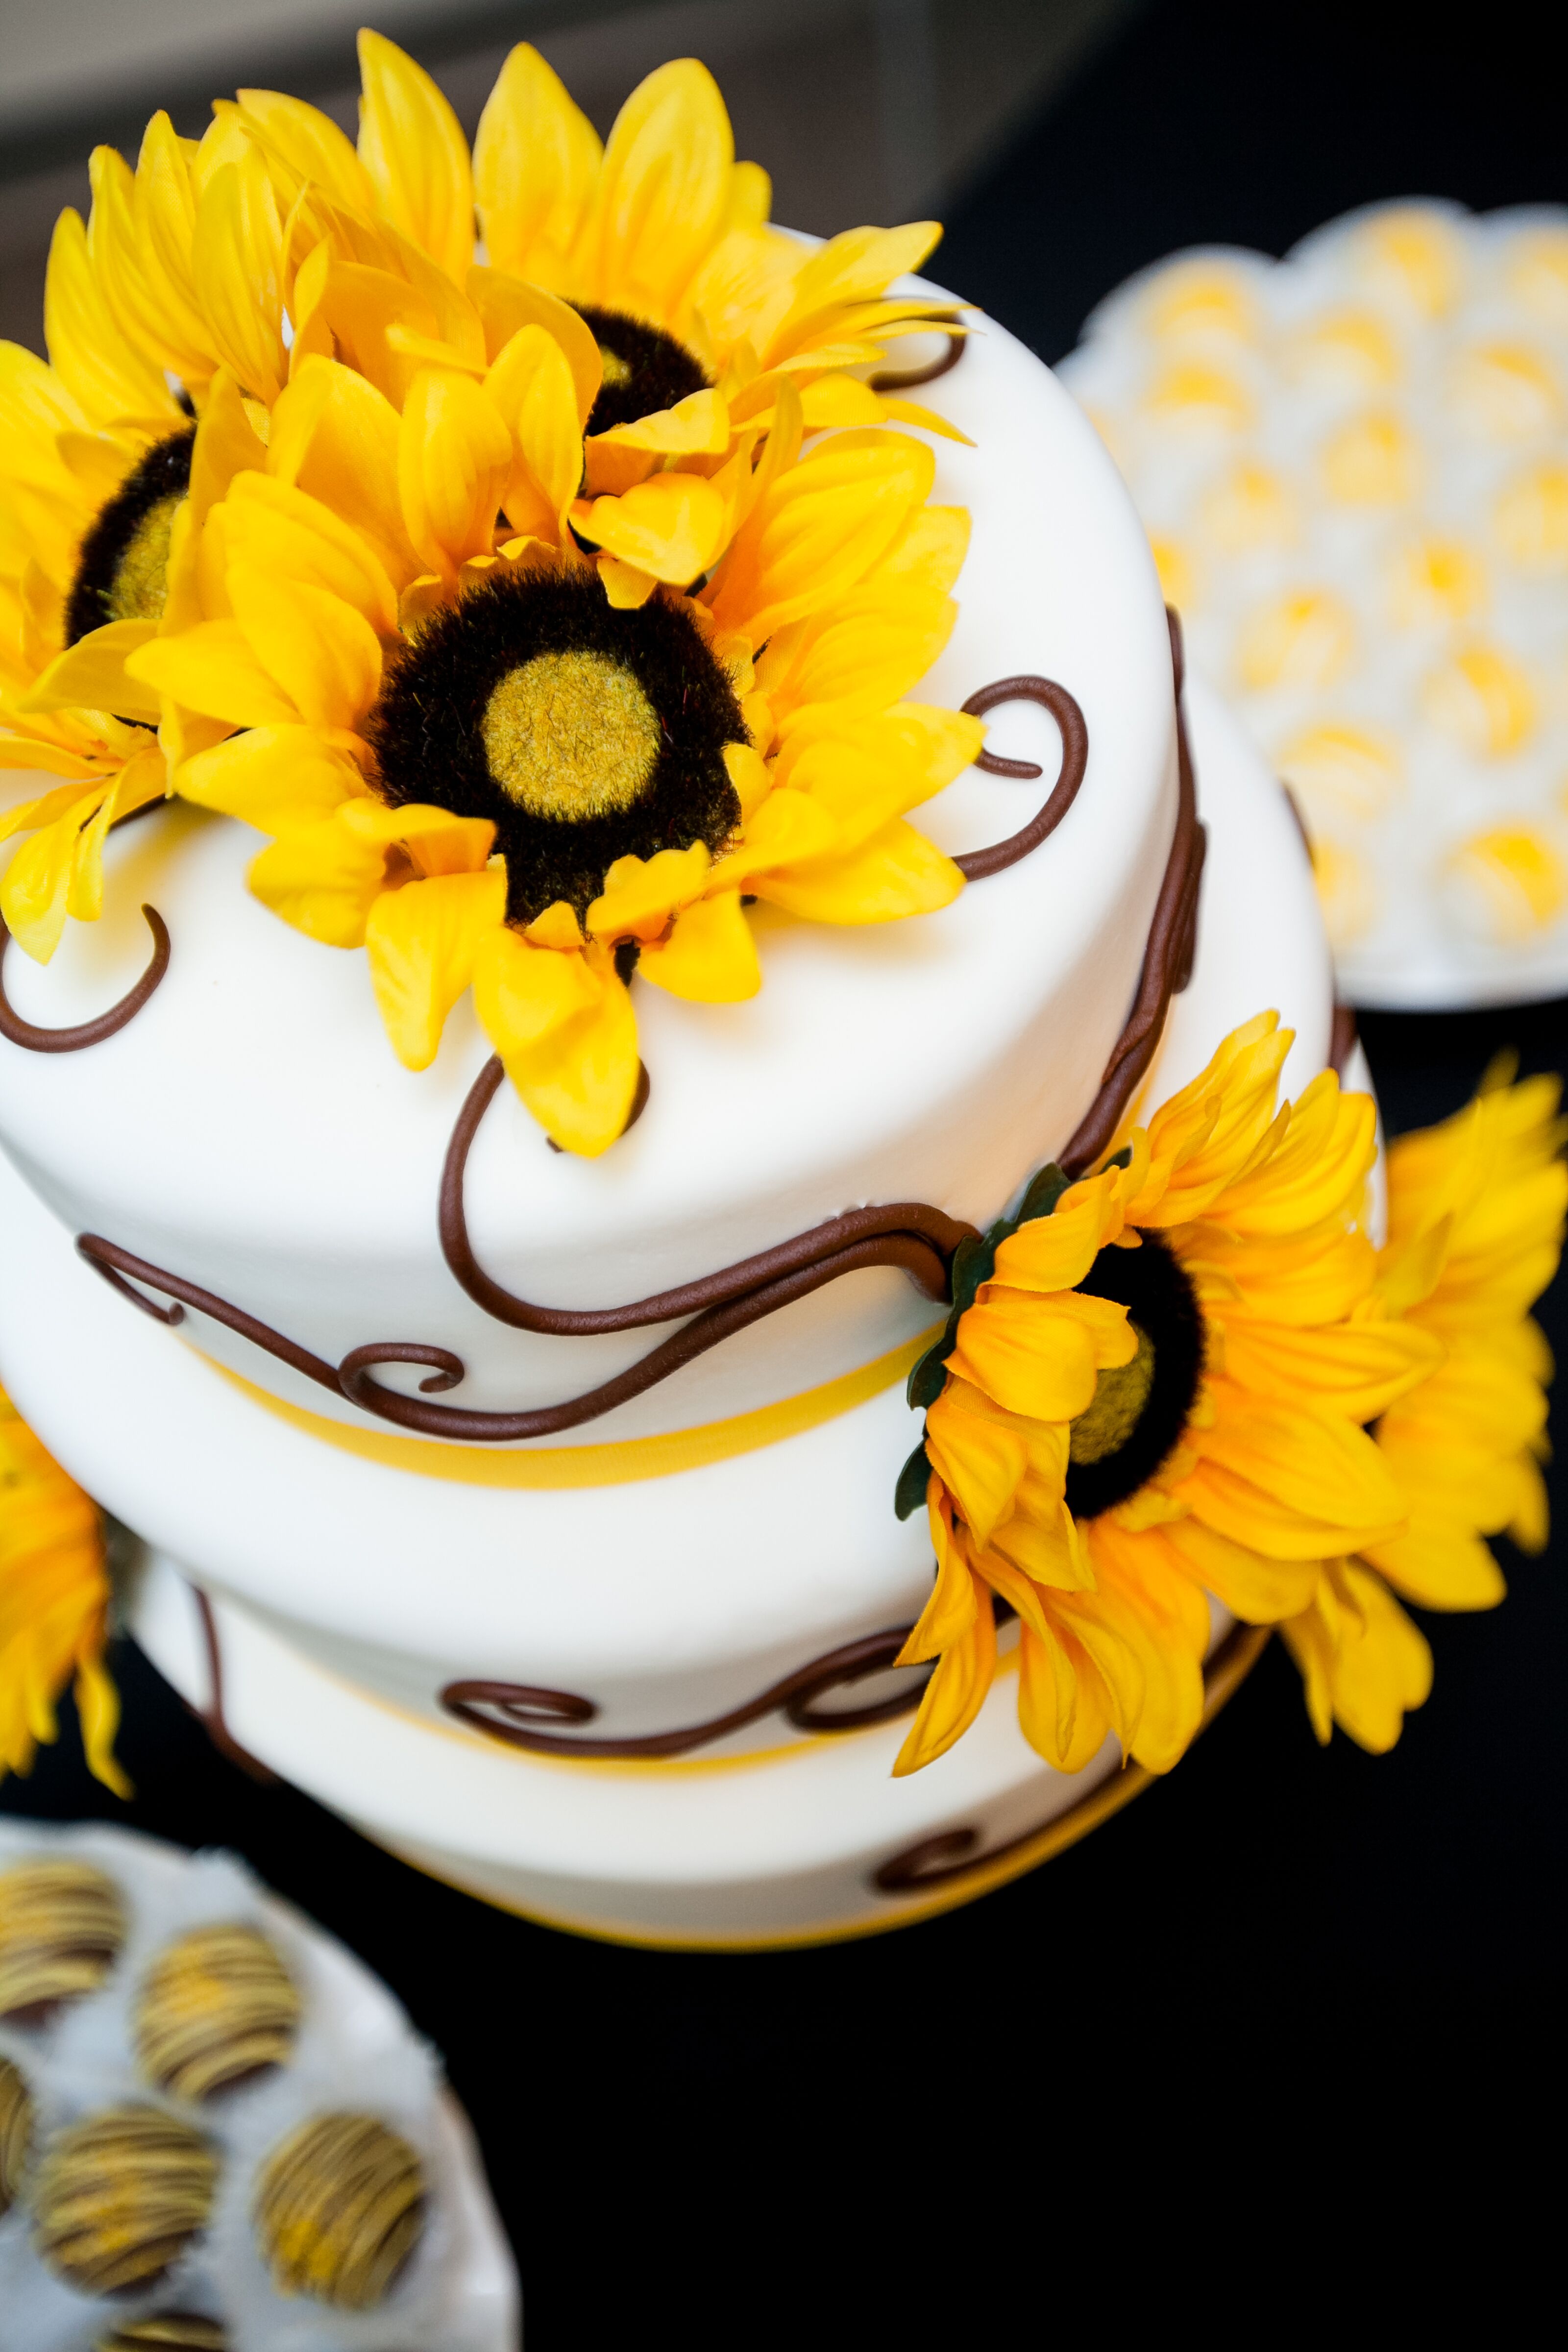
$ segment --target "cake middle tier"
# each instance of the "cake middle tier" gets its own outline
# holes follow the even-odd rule
[[[687,1731],[739,1710],[836,1653],[910,1626],[929,1594],[932,1556],[924,1518],[896,1519],[893,1486],[919,1432],[895,1369],[864,1401],[784,1438],[664,1475],[551,1487],[545,1478],[605,1475],[605,1463],[572,1462],[569,1452],[444,1446],[362,1420],[352,1431],[241,1387],[107,1289],[75,1254],[69,1234],[8,1168],[0,1169],[0,1276],[7,1303],[0,1377],[40,1436],[100,1500],[185,1569],[327,1668],[433,1721],[450,1720],[454,1685],[496,1682],[582,1699],[588,1717],[534,1718],[552,1737],[638,1739]],[[1144,1099],[1154,1105],[1199,1072],[1228,1031],[1269,1006],[1298,1032],[1282,1084],[1297,1095],[1328,1057],[1331,971],[1307,860],[1282,793],[1213,696],[1194,680],[1187,691],[1201,812],[1209,832],[1193,984],[1174,1001]],[[748,1752],[808,1735],[778,1703],[690,1753]],[[899,1687],[885,1677],[822,1690],[807,1708],[861,1706]],[[868,1362],[876,1341],[864,1337],[855,1360]]]

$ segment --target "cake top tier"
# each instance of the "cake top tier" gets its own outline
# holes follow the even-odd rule
[[[1074,805],[1046,845],[937,911],[893,925],[837,929],[762,907],[752,915],[767,985],[749,1003],[706,1005],[639,987],[640,1050],[652,1087],[637,1124],[599,1159],[554,1153],[508,1088],[489,1110],[468,1166],[467,1220],[480,1263],[511,1291],[568,1308],[603,1307],[689,1283],[862,1203],[921,1200],[966,1221],[984,1220],[1079,1124],[1131,1000],[1174,816],[1171,663],[1155,572],[1131,508],[1094,436],[1041,365],[994,323],[978,320],[961,362],[924,395],[973,446],[937,439],[934,499],[973,518],[953,635],[918,694],[949,709],[1014,673],[1044,675],[1068,689],[1088,722],[1088,766]],[[455,1350],[468,1369],[462,1402],[498,1407],[573,1393],[642,1352],[639,1336],[563,1343],[499,1328],[462,1295],[439,1253],[435,1210],[448,1139],[489,1049],[466,1000],[455,1009],[431,1067],[404,1070],[388,1051],[364,959],[299,935],[259,905],[244,884],[258,837],[236,821],[174,806],[110,841],[103,919],[73,927],[45,970],[13,953],[5,976],[17,1014],[42,1026],[84,1023],[115,1002],[146,962],[145,901],[169,928],[168,974],[135,1019],[107,1041],[70,1055],[0,1045],[0,1137],[61,1217],[227,1298],[335,1364],[350,1348],[395,1333]],[[807,1301],[769,1327],[768,1349],[721,1352],[661,1391],[657,1420],[673,1426],[843,1371],[919,1329],[931,1311],[894,1275],[841,1285],[846,1302]],[[952,854],[1013,834],[1044,799],[1062,756],[1055,725],[1033,705],[1008,704],[991,719],[993,749],[1041,765],[1033,783],[967,772],[920,813],[927,835]],[[190,1333],[259,1381],[302,1395],[289,1371],[198,1318]],[[620,1434],[652,1401],[589,1434]]]

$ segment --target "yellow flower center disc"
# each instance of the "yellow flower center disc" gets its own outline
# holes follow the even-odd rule
[[[608,347],[601,346],[602,384],[614,390],[629,382],[632,372],[626,362],[616,352]]]
[[[514,803],[536,816],[575,822],[628,809],[648,783],[662,742],[658,714],[632,672],[598,652],[572,650],[540,654],[503,676],[488,698],[481,730],[487,761],[495,782]]]
[[[172,526],[182,499],[173,494],[154,503],[139,523],[118,565],[107,600],[110,620],[160,620],[164,609]]]
[[[1135,1322],[1131,1323],[1139,1343],[1136,1356],[1123,1366],[1102,1369],[1099,1373],[1095,1393],[1087,1411],[1069,1424],[1068,1460],[1077,1465],[1100,1462],[1121,1449],[1135,1431],[1153,1384],[1155,1358],[1153,1345],[1146,1332]]]

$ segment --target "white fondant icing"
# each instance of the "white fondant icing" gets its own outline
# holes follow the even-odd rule
[[[600,1705],[596,1733],[673,1729],[744,1703],[785,1674],[859,1634],[910,1622],[930,1583],[925,1531],[892,1517],[891,1483],[918,1426],[896,1390],[809,1433],[721,1465],[643,1484],[551,1495],[477,1489],[372,1465],[286,1426],[95,1280],[49,1213],[7,1170],[0,1173],[0,1270],[10,1308],[0,1341],[0,1375],[45,1440],[106,1503],[220,1594],[229,1717],[238,1738],[399,1851],[500,1900],[611,1932],[734,1937],[865,1924],[897,1910],[865,1887],[876,1860],[957,1820],[984,1828],[987,1845],[1041,1824],[1114,1766],[1114,1748],[1071,1783],[1047,1770],[1016,1734],[1010,1674],[952,1755],[908,1781],[888,1779],[905,1724],[806,1742],[776,1716],[691,1759],[717,1771],[558,1763],[510,1752],[440,1716],[436,1694],[453,1675],[512,1680],[584,1693]],[[1194,682],[1188,699],[1200,803],[1210,835],[1194,982],[1174,1003],[1144,1097],[1152,1106],[1195,1074],[1232,1026],[1270,1005],[1297,1031],[1283,1084],[1299,1092],[1328,1053],[1329,961],[1305,856],[1283,797],[1213,696]],[[190,1605],[166,1559],[143,1590],[136,1627],[162,1669],[198,1705],[209,1696]]]
[[[929,919],[864,929],[809,926],[756,909],[765,985],[752,1003],[709,1008],[637,990],[651,1099],[638,1125],[597,1162],[555,1155],[508,1088],[492,1107],[470,1158],[469,1221],[476,1250],[492,1276],[525,1297],[571,1307],[621,1303],[699,1277],[858,1204],[919,1199],[980,1224],[996,1215],[1024,1174],[1063,1145],[1089,1102],[1133,992],[1174,818],[1173,738],[1165,625],[1149,550],[1115,471],[1074,404],[1021,344],[984,320],[962,362],[929,396],[977,446],[937,442],[937,500],[967,506],[974,524],[953,639],[918,693],[951,706],[1008,673],[1044,672],[1069,688],[1089,720],[1089,765],[1076,805],[1045,847]],[[382,1034],[363,958],[308,941],[248,897],[242,877],[258,838],[241,825],[180,808],[126,829],[109,844],[105,916],[68,932],[47,969],[11,950],[5,978],[18,1013],[34,1022],[69,1025],[114,1003],[148,960],[143,898],[167,919],[174,947],[168,976],[142,1013],[113,1039],[79,1055],[37,1055],[0,1041],[0,1141],[71,1233],[88,1229],[216,1293],[333,1362],[360,1343],[404,1338],[454,1349],[468,1376],[443,1402],[500,1411],[574,1397],[645,1353],[660,1330],[570,1340],[525,1335],[491,1321],[458,1287],[437,1246],[437,1186],[452,1121],[489,1049],[465,1001],[428,1072],[404,1072]],[[931,1310],[900,1274],[879,1269],[816,1292],[611,1415],[550,1443],[594,1443],[699,1423],[770,1402],[852,1370],[924,1328]],[[1044,800],[1059,751],[1044,714],[1014,705],[991,721],[996,748],[1045,762],[1040,783],[964,775],[916,819],[954,852],[1003,838]],[[346,1421],[358,1413],[208,1320],[191,1316],[184,1337],[261,1385]],[[413,1391],[420,1374],[388,1368],[385,1384]]]

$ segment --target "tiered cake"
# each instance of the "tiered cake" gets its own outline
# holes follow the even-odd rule
[[[742,1945],[865,1932],[966,1897],[1046,1852],[1121,1762],[1114,1738],[1076,1774],[1052,1771],[1019,1734],[1006,1655],[974,1729],[921,1773],[889,1777],[924,1671],[890,1666],[931,1584],[924,1517],[895,1517],[892,1490],[919,1428],[903,1381],[936,1327],[953,1240],[1003,1214],[1045,1161],[1089,1166],[1133,1104],[1158,1102],[1198,1072],[1227,1033],[1268,1005],[1297,1033],[1282,1087],[1296,1095],[1331,1054],[1331,977],[1307,863],[1284,799],[1212,697],[1189,683],[1185,766],[1168,625],[1146,540],[1095,434],[1042,366],[993,322],[977,320],[959,363],[921,395],[970,442],[938,441],[936,497],[973,519],[954,633],[920,695],[988,710],[988,760],[1034,762],[1027,774],[967,772],[921,813],[927,833],[954,856],[1013,839],[1047,803],[1052,818],[938,913],[868,930],[805,926],[755,909],[768,986],[749,1003],[711,1005],[637,991],[648,1097],[630,1132],[596,1160],[554,1152],[499,1075],[465,999],[428,1070],[402,1070],[387,1052],[364,964],[282,926],[244,887],[257,837],[237,822],[173,804],[110,839],[103,919],[71,929],[49,966],[6,959],[7,1037],[0,1045],[5,1384],[50,1448],[151,1547],[131,1622],[163,1672],[234,1741],[424,1867],[533,1916],[649,1942]],[[148,959],[147,905],[168,931],[168,969],[134,1016],[79,1052],[40,1051],[39,1032],[90,1023],[127,994]],[[658,1349],[665,1377],[623,1381],[607,1411],[555,1413]]]

